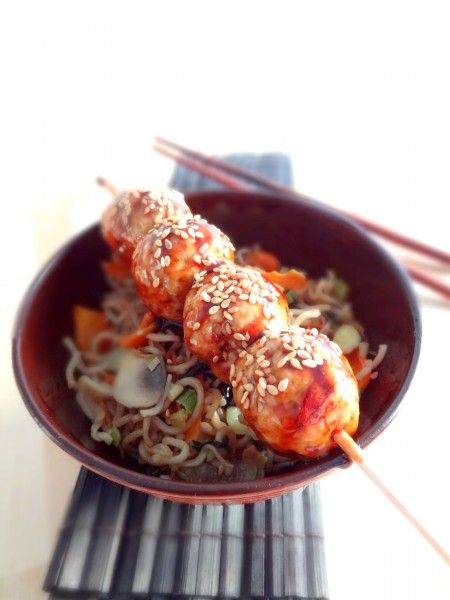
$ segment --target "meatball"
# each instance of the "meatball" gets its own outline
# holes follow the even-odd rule
[[[315,329],[308,330],[293,326],[276,335],[269,332],[248,348],[245,354],[241,355],[231,373],[235,403],[241,410],[249,426],[253,428],[258,437],[279,452],[292,452],[312,458],[324,455],[335,445],[333,434],[344,429],[351,435],[357,430],[359,414],[359,396],[357,382],[349,364],[339,347]]]
[[[285,296],[258,271],[250,267],[239,266],[232,263],[225,263],[197,276],[195,284],[186,299],[183,319],[185,343],[192,352],[209,365],[216,376],[226,382],[230,381],[230,367],[236,360],[239,354],[250,344],[267,329],[278,332],[289,324],[290,314]]]
[[[132,272],[139,295],[152,312],[158,316],[181,322],[186,295],[192,286],[196,274],[221,262],[234,259],[234,248],[229,238],[217,228],[198,216],[184,218],[178,221],[169,219],[163,224],[151,230],[138,244],[132,261]]]
[[[108,244],[112,249],[125,263],[130,264],[137,242],[149,231],[168,217],[190,214],[190,209],[185,203],[183,195],[173,190],[163,191],[130,191],[122,193],[110,204],[102,215],[101,226],[103,235]]]

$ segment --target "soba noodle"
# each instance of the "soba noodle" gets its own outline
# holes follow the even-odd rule
[[[153,475],[197,481],[248,479],[263,476],[292,465],[294,459],[276,453],[259,441],[254,433],[246,424],[239,410],[233,406],[231,388],[215,378],[205,365],[189,352],[183,343],[182,329],[174,323],[160,321],[157,329],[147,335],[147,343],[136,350],[124,349],[119,345],[123,336],[135,332],[138,328],[146,309],[137,296],[131,279],[120,283],[111,280],[111,289],[103,300],[102,309],[110,328],[96,335],[87,351],[81,351],[71,338],[65,338],[64,343],[70,355],[65,372],[68,387],[75,391],[78,404],[92,423],[91,436],[96,441],[117,446],[122,455],[128,455],[147,467]],[[291,301],[292,323],[306,327],[316,327],[331,337],[342,324],[350,324],[363,335],[364,329],[354,316],[345,294],[338,295],[335,291],[340,281],[333,271],[328,271],[323,278],[308,281],[306,288]],[[148,360],[150,372],[162,360],[165,366],[166,378],[162,394],[143,409],[128,408],[114,399],[114,386],[112,382],[126,352],[133,352]],[[360,379],[372,372],[372,378],[377,376],[373,371],[383,359],[386,348],[380,345],[379,350],[355,376]],[[176,402],[187,389],[196,403],[189,409]],[[368,343],[362,340],[359,346],[360,356],[368,356]],[[238,251],[237,258],[245,258],[245,251]]]

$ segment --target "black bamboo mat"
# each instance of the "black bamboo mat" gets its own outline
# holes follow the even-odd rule
[[[114,600],[147,598],[154,600],[173,598],[181,600],[275,599],[324,600],[328,598],[319,485],[315,484],[305,489],[266,502],[231,506],[185,505],[147,496],[112,483],[82,468],[80,472],[44,584],[52,600],[69,597],[87,600],[107,599]],[[292,184],[291,162],[284,154],[232,155],[226,159],[286,184]],[[183,192],[220,187],[183,167],[177,167],[169,184]]]

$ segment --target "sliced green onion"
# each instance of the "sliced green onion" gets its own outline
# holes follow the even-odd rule
[[[192,414],[196,406],[197,402],[197,393],[192,387],[188,387],[184,389],[183,393],[176,398],[176,402],[188,412],[186,413]]]
[[[175,400],[183,391],[185,386],[180,385],[182,384],[174,383],[169,387],[168,397],[171,401]]]
[[[227,408],[226,413],[226,419],[227,423],[236,434],[241,435],[249,434],[250,430],[246,424],[242,422],[243,417],[239,407],[232,406]]]
[[[288,302],[288,305],[290,305],[294,304],[297,300],[297,295],[295,291],[291,289],[292,290],[288,290],[285,295]]]
[[[333,340],[342,350],[344,354],[348,354],[357,347],[360,343],[362,339],[360,333],[355,329],[357,328],[347,324],[345,324],[340,326],[337,330],[334,335]]]
[[[109,430],[108,434],[109,433],[112,439],[112,442],[114,446],[118,446],[121,440],[121,434],[118,428],[117,427],[113,427]]]
[[[332,291],[333,295],[339,300],[343,302],[347,300],[349,294],[350,288],[346,281],[340,278],[336,278]]]
[[[176,427],[183,427],[189,417],[189,413],[183,408],[182,408],[177,411],[171,414],[168,418],[168,420],[171,426]]]

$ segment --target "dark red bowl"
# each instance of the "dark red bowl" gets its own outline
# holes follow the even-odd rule
[[[278,255],[284,264],[296,266],[317,277],[331,267],[349,282],[356,315],[364,325],[372,347],[384,342],[390,346],[379,371],[379,375],[364,392],[361,402],[361,417],[356,439],[361,446],[367,446],[392,420],[410,383],[419,354],[421,331],[418,307],[406,275],[397,263],[357,225],[333,211],[318,205],[281,196],[252,193],[210,192],[189,195],[188,202],[194,212],[201,214],[228,234],[238,247],[257,242]],[[321,459],[299,465],[289,471],[253,481],[197,484],[159,479],[142,472],[139,465],[121,459],[116,449],[94,442],[90,436],[90,424],[76,404],[73,393],[67,389],[64,372],[68,356],[61,343],[62,337],[72,333],[71,308],[78,303],[97,307],[106,288],[99,262],[108,256],[108,250],[101,237],[98,226],[93,226],[69,241],[48,263],[30,286],[18,316],[13,339],[13,357],[16,379],[25,403],[32,416],[52,440],[87,467],[109,479],[129,487],[180,502],[235,503],[263,500],[306,485],[335,468],[349,465],[347,458],[338,450]]]

